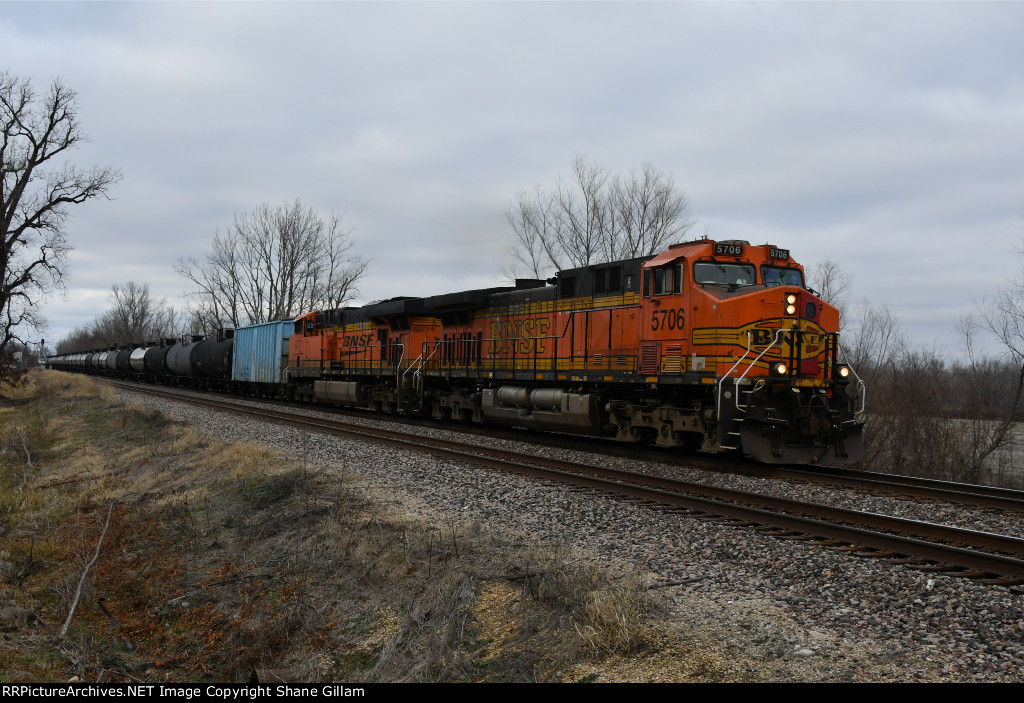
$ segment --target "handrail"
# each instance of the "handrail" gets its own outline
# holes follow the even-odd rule
[[[400,394],[401,384],[404,379],[404,374],[400,378],[398,373],[401,369],[401,365],[405,355],[405,344],[401,342],[387,345],[401,348],[401,353],[395,365],[396,371],[396,394]]]
[[[416,369],[413,373],[414,384],[422,393],[422,369],[438,350],[439,346],[439,341],[429,341],[423,342],[423,346],[430,344],[434,344],[434,350],[424,359],[424,351],[416,358],[402,374],[402,380],[404,384],[406,375],[412,370],[415,364]]]
[[[423,352],[414,360],[410,364],[402,374],[402,381],[404,382],[406,376],[417,364],[421,365],[418,368],[422,366],[421,361],[423,357]]]
[[[847,363],[848,368],[856,381],[856,386],[859,390],[860,398],[860,409],[854,409],[854,415],[857,416],[864,414],[866,407],[866,385],[859,375],[857,374],[852,365]],[[836,344],[838,350],[843,353],[845,359],[845,354],[837,339]]]
[[[735,401],[736,408],[739,410],[746,410],[740,407],[739,400],[739,383],[746,377],[749,372],[766,353],[771,348],[780,343],[781,335],[787,331],[780,327],[776,332],[775,338],[772,343],[765,348],[753,361],[748,364],[746,370],[733,382],[736,390]],[[748,330],[748,337],[752,336]]]
[[[747,348],[743,356],[738,359],[733,365],[726,373],[723,377],[724,378],[730,377],[732,373],[737,367],[750,353],[750,349],[752,342],[752,334],[750,330],[747,331],[748,343]]]
[[[734,387],[736,391],[734,400],[737,410],[744,410],[739,403],[739,386],[741,381],[746,378],[748,373],[767,352],[780,342],[780,336],[788,331],[783,328],[779,328],[776,332],[775,337],[771,344],[765,347],[765,349],[752,360],[742,374],[734,379]],[[752,334],[748,329],[747,333],[748,339],[748,344],[747,349],[744,354],[729,370],[719,383],[717,409],[718,407],[718,414],[717,419],[721,421],[721,398],[722,386],[725,379],[730,378],[732,373],[743,360],[751,353]]]

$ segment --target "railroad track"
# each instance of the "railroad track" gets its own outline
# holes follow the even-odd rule
[[[917,501],[934,501],[992,510],[1024,513],[1024,491],[988,486],[832,467],[810,467],[803,465],[769,465],[725,456],[702,453],[685,455],[670,450],[637,446],[600,438],[583,439],[569,435],[491,426],[486,428],[462,424],[444,425],[448,431],[519,441],[543,442],[547,446],[591,453],[597,451],[602,454],[712,471],[819,484],[829,487],[847,488],[871,494],[892,496]],[[394,423],[437,429],[438,421],[400,415],[392,415],[387,418]],[[358,417],[380,418],[379,414],[363,410],[333,406],[320,406],[319,411]],[[309,407],[302,404],[286,404],[296,407]],[[275,404],[281,401],[264,401]]]
[[[1024,491],[973,484],[967,484],[908,476],[828,467],[812,468],[797,466],[780,466],[776,467],[765,467],[764,471],[755,472],[759,476],[804,481],[854,489],[874,493],[906,497],[918,500],[932,500],[998,510],[1007,510],[1024,513]],[[732,470],[754,473],[749,464],[742,465],[730,464]]]
[[[1001,511],[1024,512],[1024,491],[976,484],[968,484],[909,476],[831,467],[811,467],[800,465],[769,465],[727,457],[702,454],[688,455],[672,454],[662,450],[634,448],[617,443],[602,444],[601,452],[624,457],[640,457],[655,462],[720,472],[819,484],[829,487],[848,488],[868,493],[906,498],[917,501],[928,500]],[[584,444],[576,438],[560,437],[549,444],[584,451],[594,451],[594,443]]]
[[[878,557],[921,568],[1008,585],[1024,584],[1024,539],[871,513],[867,513],[661,477],[538,456],[459,441],[438,439],[401,431],[357,425],[337,419],[312,418],[295,411],[268,408],[214,396],[200,396],[149,386],[112,382],[126,389],[204,406],[316,432],[393,445],[438,456],[630,498],[659,509],[714,516],[767,530],[778,536],[811,539],[867,556]]]

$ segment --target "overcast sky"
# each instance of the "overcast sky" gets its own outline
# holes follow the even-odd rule
[[[91,141],[71,155],[77,165],[113,165],[124,174],[112,198],[74,208],[66,230],[74,250],[66,298],[46,305],[52,341],[104,311],[111,284],[135,279],[181,307],[185,283],[171,268],[178,257],[206,253],[214,232],[261,203],[303,202],[325,212],[343,210],[360,254],[373,260],[361,287],[363,302],[398,295],[426,295],[497,284],[511,238],[503,212],[517,191],[553,187],[578,152],[615,173],[648,162],[672,175],[689,197],[701,234],[784,246],[805,265],[831,258],[854,277],[854,298],[888,304],[917,344],[955,348],[955,320],[994,286],[1018,273],[1024,218],[1024,3],[436,2],[0,3],[0,68],[31,79],[40,93],[55,76],[79,93],[81,123]]]

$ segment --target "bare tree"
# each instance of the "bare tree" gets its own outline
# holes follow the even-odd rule
[[[148,342],[175,336],[178,325],[178,316],[174,308],[169,306],[165,298],[154,298],[148,285],[130,281],[124,284],[112,285],[109,308],[90,324],[75,329],[57,344],[58,353],[64,354],[114,346]]]
[[[689,203],[684,193],[677,189],[673,177],[646,163],[626,175],[609,175],[602,167],[588,162],[584,156],[577,154],[573,159],[572,176],[568,179],[560,178],[554,190],[547,192],[538,186],[531,192],[519,192],[506,209],[506,219],[513,231],[514,241],[511,252],[517,263],[535,277],[544,277],[550,270],[586,266],[591,264],[654,254],[684,235],[695,224],[689,215]]]
[[[178,260],[175,264],[175,270],[194,284],[197,288],[190,293],[193,301],[189,312],[189,331],[208,333],[212,330],[228,327],[238,327],[243,319],[241,300],[241,281],[238,273],[241,265],[237,258],[237,239],[230,230],[222,237],[218,231],[214,235],[212,251],[208,254],[205,262],[201,263],[193,257]]]
[[[973,451],[970,457],[969,472],[972,477],[983,476],[986,464],[992,464],[999,470],[999,458],[1015,445],[1019,445],[1022,439],[1016,436],[1014,429],[1020,418],[1021,403],[1024,392],[1024,359],[1010,352],[999,355],[986,354],[979,347],[979,336],[991,330],[992,312],[983,308],[979,314],[962,316],[959,322],[959,330],[966,356],[966,363],[956,370],[957,385],[956,393],[965,422],[964,429],[971,434]]]
[[[65,238],[64,226],[68,216],[68,206],[106,195],[121,175],[111,167],[95,167],[87,171],[58,160],[85,139],[79,121],[76,93],[55,79],[45,95],[37,96],[27,78],[23,80],[7,72],[0,72],[0,127],[2,134],[0,153],[0,264],[3,278],[0,288],[0,355],[12,340],[18,339],[19,329],[39,329],[45,324],[38,311],[38,304],[50,293],[61,288],[70,245]]]
[[[503,275],[511,280],[516,277],[515,273],[521,264],[526,270],[528,275],[537,278],[546,277],[545,273],[551,260],[545,249],[545,242],[554,241],[554,225],[551,207],[546,203],[551,196],[544,194],[538,186],[533,193],[519,192],[516,197],[516,203],[506,208],[506,217],[513,230],[516,240],[510,250],[513,260],[510,266],[506,266]]]
[[[96,337],[103,341],[103,346],[120,344],[143,343],[174,335],[177,325],[177,315],[175,310],[167,305],[166,298],[153,298],[148,284],[138,284],[132,280],[122,285],[113,285],[111,291],[111,306],[96,322],[93,327]]]
[[[572,181],[560,180],[552,200],[552,217],[554,225],[554,241],[543,241],[546,253],[553,262],[560,264],[559,259],[565,260],[572,267],[584,266],[600,259],[601,249],[606,248],[607,226],[610,213],[604,191],[608,178],[601,167],[587,163],[582,154],[574,158]]]
[[[74,328],[69,334],[57,342],[55,349],[55,353],[59,355],[68,354],[100,348],[107,346],[106,342],[97,337],[92,324]]]
[[[611,217],[608,222],[607,251],[608,261],[656,254],[675,240],[684,236],[695,224],[689,213],[689,200],[683,192],[676,189],[674,177],[656,169],[650,164],[643,164],[626,176],[617,176],[613,179],[609,195],[611,204]]]
[[[329,309],[339,308],[352,299],[358,291],[358,283],[367,270],[369,262],[361,257],[354,257],[349,253],[354,244],[350,238],[351,230],[344,230],[341,226],[341,215],[332,212],[323,231],[322,250],[322,266],[314,269],[313,291],[322,291],[313,296],[322,300],[322,307]]]
[[[877,377],[897,365],[898,360],[910,347],[896,315],[884,304],[877,307],[865,299],[858,307],[856,316],[851,322],[848,330],[843,336],[841,342],[845,360],[851,364],[858,374],[865,378],[870,389]]]
[[[1004,352],[1019,365],[1024,364],[1024,266],[1016,279],[999,287],[985,297],[977,307],[976,315],[969,318],[976,328],[980,328],[994,336],[1002,347]]]
[[[811,287],[826,302],[836,307],[840,313],[840,332],[846,325],[849,295],[852,288],[852,276],[843,270],[838,263],[827,259],[812,267],[808,282]]]
[[[521,192],[517,194],[515,203],[506,207],[506,218],[513,230],[517,241],[512,250],[515,257],[536,277],[542,277],[548,265],[558,269],[585,266],[592,262],[608,260],[601,255],[607,248],[604,238],[610,213],[605,188],[608,178],[601,168],[587,163],[583,156],[578,155],[574,158],[572,179],[568,181],[560,178],[554,192],[545,192],[538,185],[532,193]]]
[[[351,231],[342,228],[342,216],[332,212],[327,218],[296,200],[293,204],[276,206],[264,204],[249,213],[237,214],[231,227],[223,234],[215,231],[212,250],[203,263],[194,258],[178,259],[174,269],[196,287],[191,293],[194,303],[190,312],[192,323],[208,333],[213,328],[232,327],[290,317],[310,310],[339,307],[355,295],[359,280],[368,266],[368,261],[350,254],[352,246]]]
[[[1020,441],[1014,434],[1014,427],[1019,419],[1024,399],[1024,266],[1014,280],[998,287],[977,305],[975,313],[961,317],[959,328],[967,354],[970,370],[975,377],[990,379],[998,376],[990,371],[997,363],[978,351],[978,336],[987,334],[999,344],[1004,368],[1003,381],[994,388],[977,383],[972,384],[972,390],[981,398],[974,400],[985,412],[986,416],[996,418],[977,431],[982,435],[982,449],[977,459],[977,470],[985,459],[996,452]],[[993,400],[1001,397],[1002,402],[993,408]],[[1006,373],[1005,368],[1013,368],[1013,373]]]

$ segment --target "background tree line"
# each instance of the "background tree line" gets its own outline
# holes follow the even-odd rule
[[[913,345],[905,335],[896,315],[888,307],[865,300],[851,306],[852,278],[833,262],[826,261],[812,269],[809,284],[845,312],[841,342],[844,354],[866,386],[865,468],[883,472],[922,476],[946,480],[1024,487],[1024,439],[1018,429],[1024,385],[1024,313],[1020,301],[1024,300],[1024,265],[1016,280],[1000,286],[957,322],[960,354],[952,357],[938,350]]]
[[[74,329],[69,335],[56,344],[56,353],[61,354],[155,342],[167,338],[173,338],[179,335],[179,314],[162,298],[153,297],[148,284],[129,281],[124,284],[116,284],[112,286],[107,310],[90,323]]]

